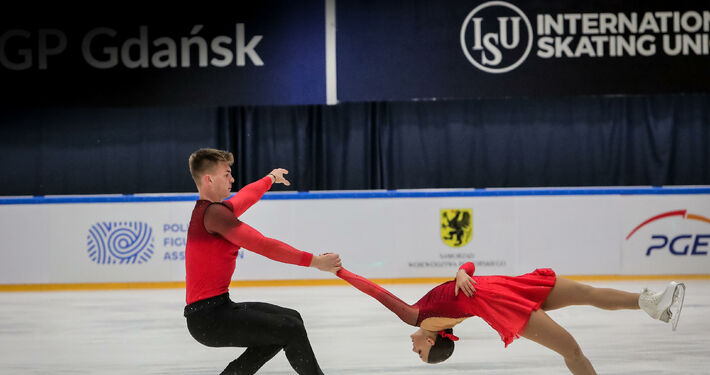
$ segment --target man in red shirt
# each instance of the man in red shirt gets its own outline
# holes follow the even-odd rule
[[[231,175],[233,156],[230,152],[213,149],[200,149],[191,155],[189,161],[190,171],[199,191],[199,198],[193,211],[188,231],[186,249],[186,305],[184,313],[190,334],[199,342],[209,347],[247,347],[242,355],[228,365],[222,374],[253,374],[282,349],[294,370],[299,374],[322,374],[308,339],[302,318],[297,311],[266,303],[235,303],[229,299],[228,287],[235,269],[237,255],[240,247],[281,262],[302,266],[314,267],[320,270],[335,273],[342,267],[338,254],[331,253],[317,256],[298,250],[283,242],[266,237],[237,218],[259,200],[273,183],[291,184],[282,176],[288,171],[280,168],[275,169],[263,178],[246,186],[228,200],[234,180]]]

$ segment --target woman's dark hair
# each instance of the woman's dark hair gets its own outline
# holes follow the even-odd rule
[[[451,339],[440,336],[442,335],[438,335],[434,344],[431,348],[428,355],[427,362],[431,364],[434,364],[442,362],[449,358],[453,353],[455,344]],[[453,329],[446,329],[445,332],[448,333],[453,333]]]

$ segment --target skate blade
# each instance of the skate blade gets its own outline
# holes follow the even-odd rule
[[[660,314],[657,318],[661,321],[667,323],[670,321],[672,313],[670,308],[675,300],[676,296],[676,291],[678,288],[679,282],[671,281],[663,293],[662,299],[658,304],[662,306],[667,306]]]
[[[673,301],[671,305],[668,310],[670,314],[670,322],[672,326],[672,330],[676,331],[679,319],[683,304],[686,287],[684,283],[678,283],[675,289],[673,296]]]

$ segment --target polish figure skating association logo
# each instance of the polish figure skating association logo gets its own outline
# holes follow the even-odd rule
[[[153,230],[148,224],[141,222],[101,222],[91,226],[87,238],[87,251],[88,255],[92,261],[98,264],[141,264],[150,260],[154,252],[154,241]]]
[[[460,33],[460,43],[464,54],[470,63],[480,70],[489,73],[503,73],[508,72],[516,68],[525,61],[531,50],[533,41],[533,32],[531,24],[527,16],[517,7],[505,1],[489,1],[474,8],[465,18]]]
[[[440,219],[441,227],[441,240],[447,245],[455,248],[464,246],[471,240],[473,233],[473,229],[472,222],[473,218],[472,213],[472,209],[441,209]]]

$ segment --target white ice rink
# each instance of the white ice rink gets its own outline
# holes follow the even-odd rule
[[[184,305],[184,289],[140,290],[65,292],[0,293],[0,374],[217,374],[244,349],[238,348],[207,348],[193,340],[187,331],[182,312]],[[231,296],[234,301],[265,301],[296,309],[303,315],[311,342],[325,374],[563,374],[567,372],[562,360],[556,353],[524,339],[518,339],[505,349],[496,332],[478,318],[470,318],[454,330],[461,338],[451,359],[440,365],[424,365],[412,351],[408,335],[415,329],[404,324],[375,301],[349,286],[315,286],[311,287],[273,287],[232,289]],[[710,374],[710,280],[686,281],[687,292],[678,330],[672,333],[670,325],[654,321],[640,311],[605,311],[587,307],[571,307],[549,313],[553,318],[573,334],[600,374]],[[433,285],[384,285],[408,303],[412,303],[429,290]],[[592,285],[638,291],[644,286],[661,289],[666,281],[596,282]],[[294,374],[282,352],[263,367],[260,374]]]

